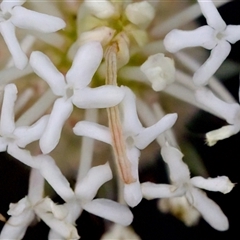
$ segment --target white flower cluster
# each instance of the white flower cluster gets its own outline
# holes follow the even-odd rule
[[[30,42],[25,52],[22,42],[18,42],[15,27],[27,30],[27,35],[34,36],[34,41],[38,41],[39,34],[51,34],[68,27],[61,18],[23,8],[26,0],[17,0],[13,1],[3,0],[0,5],[0,32],[12,57],[14,65],[10,64],[0,69],[0,77],[10,69],[14,73],[0,80],[0,84],[3,94],[0,121],[0,152],[5,151],[16,159],[31,168],[28,195],[15,203],[11,203],[8,212],[10,216],[0,234],[0,239],[22,239],[29,225],[33,222],[40,219],[50,227],[49,239],[80,239],[75,224],[75,222],[84,210],[116,223],[110,232],[115,238],[127,237],[134,233],[119,229],[131,224],[133,216],[128,206],[135,207],[143,199],[183,197],[194,207],[213,228],[222,231],[228,229],[228,220],[218,205],[208,198],[199,188],[211,191],[230,192],[235,185],[225,176],[215,178],[191,177],[187,166],[182,160],[183,155],[174,143],[174,138],[171,134],[171,129],[177,120],[177,113],[164,114],[160,117],[151,107],[146,106],[150,112],[149,116],[144,116],[143,104],[138,104],[134,89],[128,86],[117,86],[118,78],[134,80],[144,83],[149,91],[149,81],[155,91],[165,91],[174,95],[176,89],[179,98],[184,98],[176,78],[181,79],[182,73],[175,69],[173,60],[162,53],[147,54],[148,58],[143,54],[145,61],[136,67],[127,65],[136,52],[148,52],[148,47],[152,49],[148,39],[147,30],[155,17],[154,6],[147,1],[119,3],[106,0],[99,2],[87,0],[79,6],[78,15],[79,29],[74,30],[79,34],[66,51],[61,55],[64,59],[68,57],[69,64],[64,67],[60,64],[54,64],[55,59],[48,52],[38,51]],[[225,119],[230,125],[207,134],[209,146],[240,131],[240,106],[236,103],[227,103],[219,99],[204,87],[198,89],[197,85],[206,85],[230,52],[230,44],[240,40],[240,26],[226,26],[212,1],[198,1],[202,12],[207,21],[207,25],[191,31],[173,30],[165,36],[164,45],[167,51],[174,53],[184,48],[201,46],[212,51],[209,59],[195,72],[193,79],[197,104],[205,105],[211,111]],[[81,115],[71,128],[75,135],[90,138],[106,143],[112,147],[121,184],[119,191],[124,197],[118,202],[103,198],[95,198],[100,187],[113,178],[112,171],[108,162],[87,168],[84,176],[77,177],[74,190],[60,170],[51,154],[56,148],[63,137],[62,130],[74,112],[79,112],[81,108],[87,112],[91,109],[106,109],[109,127],[99,123],[92,117],[81,120]],[[171,184],[140,183],[138,166],[141,151],[155,140],[159,142],[163,159],[169,168]],[[34,110],[30,120],[27,111],[15,123],[16,107],[21,98],[16,95],[21,87],[21,80],[11,83],[29,73],[36,75],[48,86],[52,95],[49,99],[45,94],[32,108]],[[45,180],[66,203],[58,205],[45,195],[44,188]],[[79,172],[85,160],[91,166],[93,148],[89,145],[81,150],[82,157]],[[38,154],[30,150],[29,144],[39,140]],[[67,42],[70,40],[62,34],[54,36]],[[76,3],[65,0],[66,5]],[[103,75],[107,83],[102,82]]]

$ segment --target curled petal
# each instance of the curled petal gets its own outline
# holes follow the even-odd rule
[[[106,85],[95,88],[89,88],[87,87],[81,90],[78,90],[74,91],[74,94],[72,98],[72,101],[77,107],[86,109],[93,108],[103,108],[112,107],[120,103],[124,97],[124,93],[121,88],[120,88],[116,86],[115,86]]]
[[[221,231],[225,231],[228,229],[229,225],[228,220],[218,205],[206,196],[206,194],[202,191],[196,188],[192,188],[191,191],[188,192],[186,196],[189,202],[200,212],[202,216],[211,226],[217,230]]]
[[[216,46],[217,42],[217,40],[213,37],[214,33],[214,29],[208,26],[203,26],[191,31],[173,30],[167,34],[164,40],[164,45],[167,51],[174,53],[182,49],[190,47],[195,47],[199,46],[203,47],[207,49],[212,49]]]
[[[226,24],[220,15],[213,2],[212,1],[198,0],[198,2],[200,6],[202,13],[206,19],[209,26],[210,26],[216,30],[221,31],[225,29],[226,28]]]
[[[72,66],[68,72],[66,76],[67,83],[71,86],[76,89],[80,89],[84,88],[91,82],[92,78],[100,64],[102,60],[103,54],[103,50],[101,44],[98,42],[92,41],[94,42],[89,42],[81,46],[78,50],[74,58]]]
[[[77,229],[71,224],[55,217],[53,213],[51,212],[52,208],[51,206],[46,206],[47,201],[46,203],[45,199],[37,205],[34,210],[35,210],[36,214],[47,224],[50,228],[61,236],[65,238],[63,239],[68,239],[75,240],[79,239],[79,236],[77,232]],[[54,204],[53,201],[51,205]]]
[[[230,124],[234,124],[240,111],[240,107],[239,104],[235,103],[227,103],[218,98],[210,91],[202,88],[202,89],[197,90],[195,94],[196,100],[209,108],[213,111],[215,112],[224,119]]]
[[[214,74],[218,69],[229,54],[231,49],[231,44],[226,41],[220,41],[218,45],[213,49],[212,50],[210,56],[206,61],[195,73],[193,77],[193,82],[197,85],[205,85],[208,81]]]
[[[183,154],[177,149],[173,147],[167,146],[162,148],[161,153],[162,156],[164,161],[167,163],[170,171],[170,178],[172,182],[178,184],[188,182],[190,179],[190,173],[188,167],[182,160]]]
[[[177,119],[177,114],[175,113],[173,114],[169,114],[165,116],[158,122],[150,127],[146,128],[135,137],[134,136],[134,140],[135,146],[139,148],[139,149],[143,149],[146,147],[161,134],[165,131],[169,129],[173,126]]]
[[[166,198],[177,197],[181,196],[185,194],[185,192],[184,188],[177,188],[176,186],[167,184],[157,184],[149,182],[144,182],[146,183],[142,183],[141,186],[143,197],[149,200],[159,198]]]
[[[54,160],[48,155],[40,155],[36,157],[34,157],[34,161],[38,162],[39,166],[38,168],[42,175],[48,182],[56,192],[62,199],[66,201],[73,198],[74,197],[74,193],[72,189],[70,188],[70,184],[62,173],[57,166]]]
[[[0,152],[3,152],[7,150],[8,143],[5,138],[1,137],[0,138]]]
[[[223,35],[225,40],[229,41],[231,44],[235,44],[236,42],[240,40],[240,25],[228,25],[224,32],[221,34]]]
[[[72,104],[70,100],[65,100],[64,98],[60,98],[55,101],[48,123],[42,136],[40,139],[40,147],[43,153],[46,154],[50,152],[55,148],[59,141],[62,129],[63,126],[65,122],[69,117],[73,109],[73,108]]]
[[[112,172],[108,163],[105,164],[100,166],[92,167],[89,171],[86,177],[84,177],[81,181],[77,183],[75,188],[75,192],[78,198],[82,201],[86,201],[86,202],[90,201],[94,198],[97,193],[98,189],[106,182],[112,179]]]
[[[233,189],[234,185],[229,179],[228,177],[224,176],[219,177],[215,178],[210,178],[206,179],[202,177],[198,176],[199,177],[195,177],[191,178],[190,182],[196,187],[211,191],[219,191],[225,194],[228,193]]]
[[[32,126],[28,127],[19,127],[14,131],[14,135],[18,138],[16,142],[18,146],[23,148],[30,143],[40,139],[47,124],[49,117],[49,115],[46,115],[41,118],[35,123]]]
[[[119,224],[126,226],[130,225],[133,219],[133,216],[130,210],[125,206],[110,200],[104,199],[94,199],[93,201],[86,203],[83,207],[85,210],[91,213]]]
[[[65,79],[62,73],[61,74],[58,70],[47,56],[41,52],[37,51],[33,51],[30,57],[30,64],[36,74],[40,77],[45,81],[46,81],[55,95],[59,96],[63,96],[65,92],[65,85],[66,87]]]
[[[23,69],[25,68],[28,62],[28,59],[26,55],[21,48],[15,34],[15,26],[9,21],[4,21],[6,22],[1,22],[0,27],[0,31],[11,54],[13,58],[14,63],[17,68],[22,70]]]
[[[61,19],[60,18],[41,13],[36,12],[25,8],[20,6],[16,6],[12,11],[12,13],[11,22],[16,26],[20,28],[39,31],[45,33],[52,33],[64,28],[66,26],[65,22]]]
[[[9,84],[5,86],[4,91],[3,103],[2,105],[1,116],[0,129],[1,135],[11,135],[15,129],[14,112],[14,108],[15,102],[17,98],[17,92],[18,92],[15,84]]]
[[[85,121],[81,121],[77,123],[73,129],[73,131],[76,135],[80,136],[84,136],[92,138],[109,144],[111,145],[112,143],[111,135],[109,129],[106,127],[96,123],[92,122]]]
[[[237,125],[228,125],[223,127],[216,130],[211,131],[206,134],[206,138],[208,146],[212,146],[216,144],[218,142],[216,141],[222,140],[228,138],[233,135],[239,132],[240,128],[240,127],[237,123]]]

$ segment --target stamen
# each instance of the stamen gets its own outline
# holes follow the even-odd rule
[[[131,171],[131,164],[127,156],[125,142],[120,117],[119,106],[115,106],[107,109],[108,118],[109,124],[109,128],[111,132],[112,140],[112,144],[114,152],[116,162],[120,176],[124,183],[128,184],[132,183],[136,181],[133,177]],[[117,43],[113,43],[106,51],[106,84],[113,85],[117,86],[117,54],[118,48]]]

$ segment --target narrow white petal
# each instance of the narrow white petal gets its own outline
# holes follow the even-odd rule
[[[230,42],[232,44],[233,44],[240,40],[240,25],[228,25],[224,32],[222,34],[226,40]]]
[[[40,155],[36,157],[34,157],[34,161],[37,161],[39,164],[39,168],[38,168],[42,175],[46,180],[52,187],[61,198],[66,201],[71,199],[74,197],[74,193],[72,189],[70,188],[70,184],[57,166],[54,160],[48,155]]]
[[[75,189],[75,193],[80,200],[81,198],[81,201],[91,201],[96,195],[99,188],[106,182],[112,179],[112,172],[108,163],[106,163],[106,164],[94,167],[92,167],[84,178],[79,182],[77,182]]]
[[[108,127],[92,122],[85,121],[81,121],[77,123],[73,129],[73,131],[76,135],[80,136],[84,136],[92,138],[109,144],[111,145],[112,143],[111,135]]]
[[[59,96],[63,96],[65,92],[66,82],[65,84],[65,79],[62,73],[61,74],[58,70],[47,56],[41,52],[37,51],[33,51],[30,57],[30,64],[36,74],[45,81],[46,81],[55,95]]]
[[[130,210],[125,206],[110,200],[104,199],[96,199],[84,205],[83,208],[87,211],[91,213],[119,224],[126,226],[130,225],[133,219],[133,216]]]
[[[98,42],[89,42],[80,47],[77,52],[74,58],[72,66],[66,75],[67,83],[72,86],[76,89],[81,89],[85,87],[91,82],[92,78],[100,64],[102,60],[103,54],[103,50],[101,44]]]
[[[210,26],[216,30],[221,31],[225,29],[226,28],[226,24],[219,13],[214,4],[212,1],[200,0],[198,0],[202,13],[206,19],[209,26]]]
[[[25,8],[20,6],[17,6],[12,10],[12,14],[11,21],[14,25],[20,28],[39,31],[45,33],[52,33],[64,28],[66,26],[65,22],[61,19],[60,18],[41,13],[36,12]]]
[[[0,22],[0,31],[11,54],[13,58],[15,66],[19,69],[21,69],[21,70],[25,68],[28,62],[28,59],[26,55],[22,50],[16,37],[15,32],[15,28],[13,24],[10,21]]]
[[[190,182],[196,187],[211,191],[219,191],[225,194],[230,192],[233,189],[234,185],[229,179],[228,177],[224,176],[214,178],[210,178],[206,179],[202,177],[198,176],[199,177],[195,177],[191,178]]]
[[[120,103],[124,97],[124,93],[121,88],[120,88],[116,86],[115,86],[106,85],[95,88],[89,88],[87,87],[81,90],[78,90],[74,91],[74,94],[72,98],[72,102],[79,108],[89,109],[90,108],[103,108],[112,107]]]
[[[62,98],[60,98],[55,101],[48,123],[42,136],[40,139],[40,147],[43,153],[46,154],[52,151],[57,145],[59,141],[62,129],[63,126],[65,122],[69,117],[73,109],[73,108],[72,104],[70,100],[66,100]]]
[[[175,123],[177,119],[177,114],[175,113],[171,114],[168,114],[165,116],[158,122],[150,127],[146,128],[135,137],[134,138],[134,145],[140,149],[144,149],[146,147],[153,141],[161,134],[165,131],[171,128]]]
[[[140,121],[139,120],[136,107],[136,99],[134,93],[127,87],[122,87],[124,86],[120,87],[124,90],[125,94],[125,95],[122,102],[121,101],[120,108],[122,121],[122,125],[124,130],[124,133],[127,135],[135,135],[142,131],[143,129],[143,127]]]
[[[0,129],[1,135],[11,135],[15,129],[14,112],[14,108],[15,102],[17,98],[17,92],[18,92],[15,84],[9,84],[5,86],[4,91],[3,103],[2,105],[1,116]]]
[[[206,194],[200,190],[196,188],[192,188],[188,193],[186,196],[189,202],[200,212],[202,216],[211,226],[217,230],[222,231],[224,231],[228,229],[229,225],[227,217],[224,214],[218,205],[206,196]]]
[[[157,184],[149,182],[144,182],[146,183],[142,183],[141,186],[143,197],[147,199],[148,200],[159,198],[166,198],[177,197],[181,196],[185,194],[185,192],[184,188],[179,188],[173,185],[165,184]]]
[[[215,73],[229,54],[231,50],[231,45],[226,41],[221,41],[214,49],[213,48],[209,57],[206,61],[195,73],[193,77],[193,82],[197,85],[203,85],[207,84],[208,81]]]
[[[190,180],[190,173],[188,167],[182,160],[183,154],[177,149],[173,147],[167,146],[162,148],[161,153],[162,156],[164,161],[167,163],[170,171],[170,178],[172,182],[178,184],[182,183],[187,182]]]
[[[44,131],[46,126],[49,119],[49,115],[46,115],[42,117],[30,127],[19,127],[15,129],[14,134],[18,139],[17,138],[16,142],[19,147],[25,148],[26,145],[40,139]]]
[[[19,6],[24,4],[27,1],[25,0],[17,0],[11,1],[7,0],[3,0],[0,5],[1,10],[5,13],[7,12],[11,12],[12,8],[16,7],[14,6]]]
[[[124,199],[126,202],[130,207],[134,207],[138,205],[141,201],[142,199],[142,195],[141,188],[139,180],[136,180],[135,182],[128,184],[124,184],[124,190],[123,188],[124,194]]]
[[[167,51],[174,53],[182,49],[190,47],[195,47],[199,46],[203,47],[207,49],[211,49],[215,47],[217,43],[217,41],[214,37],[214,31],[211,27],[207,26],[203,26],[191,31],[187,31],[179,30],[175,29],[168,33],[164,39],[164,45]]]
[[[236,122],[236,118],[238,115],[240,111],[240,107],[239,104],[235,103],[227,103],[221,100],[214,95],[211,91],[204,89],[198,89],[195,94],[196,100],[212,110],[213,111],[215,112],[224,119],[230,124],[234,124]]]
[[[16,144],[12,143],[13,144],[8,144],[7,152],[12,156],[26,165],[32,168],[36,168],[38,167],[38,163],[34,161],[34,160],[29,151],[28,150],[20,149]]]

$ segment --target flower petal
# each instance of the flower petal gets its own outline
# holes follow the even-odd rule
[[[10,52],[13,58],[15,66],[19,69],[21,69],[21,70],[25,68],[28,62],[28,59],[26,55],[21,48],[15,34],[15,28],[13,24],[10,21],[0,22],[0,31]]]
[[[234,124],[240,111],[240,107],[239,104],[235,103],[227,103],[223,101],[217,97],[210,91],[206,89],[198,89],[195,94],[196,100],[209,108],[213,111],[215,112],[224,119],[230,124]]]
[[[15,115],[14,112],[14,108],[15,102],[17,98],[17,92],[18,92],[15,84],[9,84],[5,86],[4,90],[4,94],[2,107],[1,112],[0,130],[1,135],[5,135],[7,136],[13,134],[13,132],[15,129],[15,123],[14,119]]]
[[[116,86],[115,86],[106,85],[95,88],[89,88],[87,87],[81,90],[78,90],[74,91],[74,94],[72,98],[72,102],[79,108],[89,109],[90,108],[103,108],[112,107],[120,103],[124,97],[124,93],[121,88],[120,88]]]
[[[128,184],[124,184],[124,190],[123,188],[124,194],[124,199],[128,205],[128,206],[133,207],[137,206],[140,203],[142,199],[142,195],[141,188],[139,180],[136,180],[135,182]]]
[[[106,163],[106,164],[94,167],[92,167],[84,178],[79,182],[78,181],[75,188],[75,192],[77,196],[81,201],[86,202],[90,201],[94,198],[97,193],[98,189],[106,182],[112,179],[112,172],[108,163]]]
[[[41,52],[37,51],[32,52],[32,53],[30,57],[30,64],[36,74],[45,81],[46,81],[55,95],[59,96],[63,96],[65,92],[66,82],[65,84],[65,79],[62,73],[61,74],[58,70],[47,56]]]
[[[30,127],[17,127],[14,132],[14,135],[18,138],[16,141],[17,145],[20,147],[25,148],[26,145],[40,139],[47,124],[49,117],[49,115],[46,115],[42,117]]]
[[[236,42],[240,40],[240,25],[228,25],[224,32],[222,33],[224,37],[224,39],[225,39],[231,43],[231,44],[235,44]]]
[[[80,89],[84,88],[91,82],[92,78],[100,64],[102,60],[103,54],[103,50],[101,44],[98,42],[93,42],[95,41],[84,44],[80,47],[77,52],[74,58],[72,66],[66,75],[66,77],[67,83],[76,89]]]
[[[143,130],[143,127],[140,121],[139,120],[136,107],[136,100],[135,96],[131,90],[127,87],[122,86],[121,88],[124,90],[125,94],[123,100],[120,105],[121,114],[123,130],[125,135],[135,135],[137,134]]]
[[[73,129],[73,131],[76,135],[80,136],[84,136],[92,138],[109,144],[111,145],[112,143],[111,135],[108,127],[92,122],[85,121],[81,121],[77,123]]]
[[[198,176],[199,177],[195,177],[191,178],[190,182],[196,187],[211,191],[219,191],[225,194],[228,193],[233,189],[234,185],[229,179],[228,177],[224,176],[219,177],[215,178],[210,178],[206,179],[202,177]]]
[[[40,155],[36,157],[34,157],[34,161],[38,162],[39,163],[39,167],[38,168],[42,175],[46,180],[52,187],[61,198],[66,201],[71,199],[74,197],[74,193],[70,186],[70,184],[62,173],[57,166],[53,158],[48,155]]]
[[[206,61],[195,73],[193,77],[193,82],[197,85],[205,85],[208,81],[214,74],[218,69],[229,54],[231,50],[231,45],[226,41],[222,41],[213,49],[212,50],[210,56]]]
[[[60,18],[41,13],[36,12],[25,8],[20,6],[17,6],[13,8],[12,13],[11,22],[16,26],[20,28],[39,31],[45,33],[52,33],[64,28],[66,26],[65,22],[61,19]]]
[[[148,200],[159,198],[168,198],[177,197],[181,196],[185,194],[185,189],[183,188],[177,188],[176,186],[167,184],[157,184],[149,182],[144,182],[146,183],[142,183],[141,186],[143,197],[147,199]]]
[[[162,119],[155,124],[150,127],[146,128],[142,131],[135,137],[134,138],[134,143],[136,147],[140,149],[144,149],[146,147],[161,134],[165,131],[171,128],[175,123],[177,119],[177,114],[175,113],[171,114],[169,114],[165,115]]]
[[[189,202],[200,212],[202,216],[211,226],[217,230],[222,231],[224,231],[228,229],[229,225],[228,220],[218,205],[206,196],[206,194],[202,191],[196,188],[192,188],[191,190],[186,196]]]
[[[48,123],[42,136],[40,139],[40,147],[43,153],[46,154],[50,152],[55,148],[59,141],[62,129],[63,126],[65,122],[69,117],[73,109],[73,106],[70,100],[66,100],[62,98],[60,98],[55,101]]]
[[[200,6],[202,13],[206,19],[209,26],[210,26],[216,30],[221,31],[225,29],[226,28],[226,24],[219,13],[214,4],[212,1],[198,0],[198,2]]]
[[[177,149],[173,147],[167,146],[162,148],[161,153],[162,156],[164,161],[167,163],[170,171],[170,178],[173,183],[179,184],[187,182],[190,180],[190,173],[188,167],[182,160],[183,154]]]
[[[28,150],[20,149],[16,144],[12,143],[11,143],[9,144],[8,145],[7,152],[12,156],[23,163],[32,168],[36,168],[38,167],[38,163],[33,160],[33,158]]]
[[[133,216],[130,210],[125,206],[110,200],[104,199],[94,199],[94,200],[84,205],[83,208],[87,211],[91,213],[119,224],[126,226],[130,225],[133,219]]]
[[[11,11],[15,6],[19,6],[24,4],[27,1],[25,0],[17,0],[11,1],[7,0],[3,0],[0,5],[0,8],[4,13],[8,12],[12,12]]]
[[[212,49],[216,46],[217,42],[217,40],[213,37],[214,33],[214,31],[211,27],[207,26],[203,26],[194,30],[188,31],[179,30],[175,29],[168,33],[164,39],[164,45],[167,51],[174,53],[182,49],[190,47],[195,47],[199,46],[203,47],[207,49]]]

